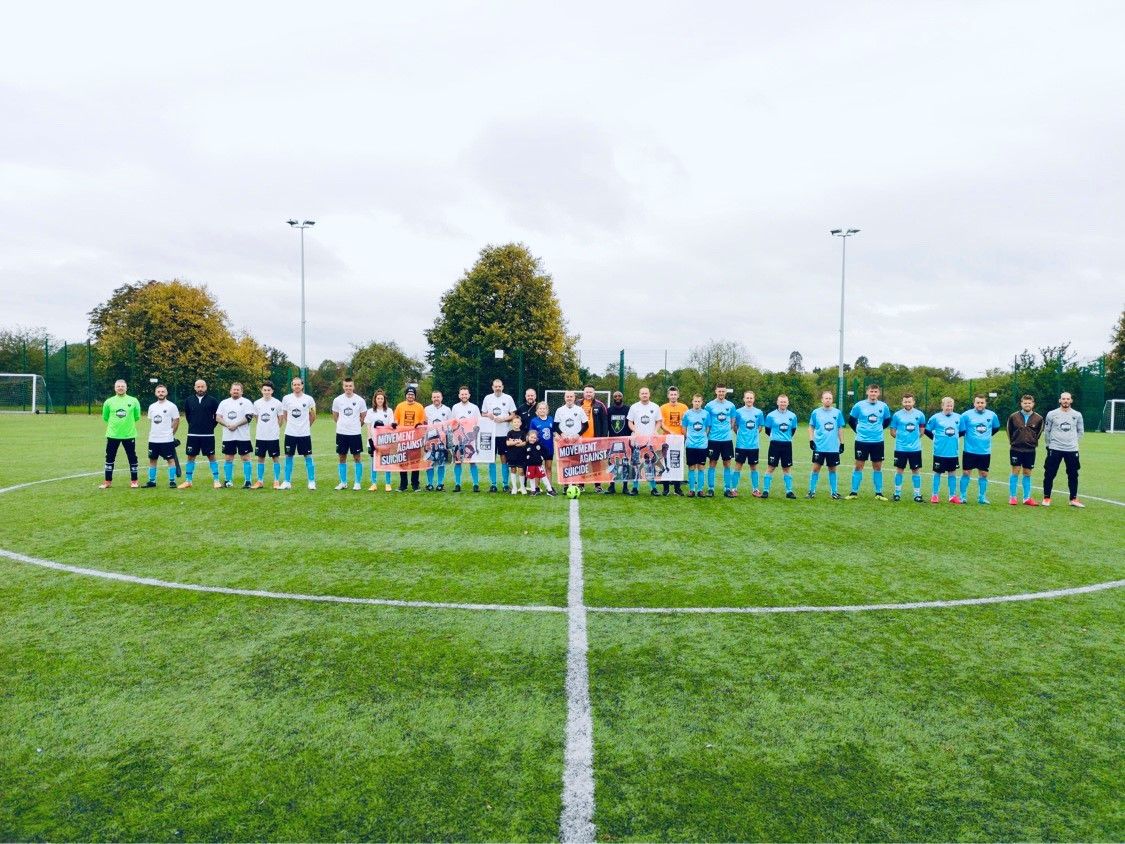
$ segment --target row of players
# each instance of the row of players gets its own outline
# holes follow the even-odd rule
[[[552,416],[531,388],[519,408],[498,378],[478,409],[465,386],[459,389],[459,403],[446,407],[440,390],[432,393],[430,406],[417,402],[414,388],[408,388],[405,401],[390,410],[383,390],[377,390],[369,408],[349,378],[333,404],[339,479],[337,490],[347,489],[347,457],[355,462],[355,490],[363,489],[362,425],[368,425],[368,452],[378,427],[418,426],[452,419],[475,418],[492,424],[504,490],[534,493],[540,479],[549,495],[553,439],[604,436],[635,437],[667,433],[685,435],[689,496],[714,497],[717,465],[723,463],[723,496],[737,497],[742,468],[748,463],[754,497],[769,497],[774,470],[781,467],[787,498],[795,498],[790,471],[793,464],[792,443],[799,422],[782,394],[768,415],[756,407],[754,391],[745,391],[741,408],[726,399],[727,387],[720,385],[706,406],[698,393],[689,408],[673,386],[664,405],[653,404],[648,388],[640,388],[637,402],[626,406],[619,391],[607,407],[587,385],[580,403],[572,390]],[[938,502],[942,475],[946,475],[951,503],[964,503],[975,470],[978,482],[978,503],[986,504],[992,440],[1001,424],[982,394],[974,397],[973,408],[957,414],[952,397],[942,399],[942,410],[928,418],[916,407],[913,393],[904,394],[901,409],[892,414],[875,384],[845,417],[826,390],[809,420],[808,433],[813,466],[807,498],[815,497],[822,467],[828,467],[831,496],[840,499],[837,476],[845,425],[855,431],[855,461],[848,498],[858,498],[866,463],[871,461],[876,499],[887,500],[883,493],[884,430],[894,439],[894,500],[901,500],[904,470],[910,469],[914,501],[921,501],[922,435],[933,440],[933,484],[930,502]],[[309,487],[316,489],[310,430],[316,419],[316,406],[296,377],[290,394],[277,401],[272,383],[263,383],[259,400],[252,402],[242,395],[242,384],[232,384],[230,397],[219,402],[207,394],[207,383],[200,379],[183,407],[188,424],[186,476],[180,488],[192,486],[196,455],[208,457],[215,487],[232,486],[234,456],[242,456],[245,488],[263,487],[266,456],[273,460],[274,488],[290,489],[294,455],[304,456]],[[1039,438],[1047,434],[1043,503],[1049,505],[1054,478],[1061,464],[1066,465],[1071,505],[1078,507],[1079,442],[1084,422],[1065,392],[1045,418],[1034,411],[1034,398],[1026,394],[1006,425],[1010,448],[1009,504],[1037,505],[1030,492]],[[102,410],[108,427],[104,489],[110,485],[117,448],[124,445],[136,485],[135,436],[141,408],[120,380]],[[169,484],[176,486],[175,438],[181,415],[160,384],[149,410],[149,487],[155,487],[157,459],[169,462]],[[427,490],[443,491],[446,465],[427,470]],[[763,429],[770,438],[765,479],[759,477],[759,437]],[[214,442],[214,427],[221,424],[225,482],[220,482]],[[449,456],[454,465],[455,492],[461,491],[463,456],[456,449]],[[279,463],[281,423],[285,423],[285,465],[283,482]],[[490,492],[498,491],[497,464],[489,464]],[[469,463],[474,492],[480,489],[478,463]],[[684,494],[680,483],[664,484],[663,494]],[[250,451],[258,457],[257,480],[252,482]],[[420,489],[419,472],[409,473],[411,489]],[[252,450],[249,426],[255,418],[257,443]],[[400,489],[407,490],[408,473],[401,472]],[[380,488],[372,467],[370,491]],[[637,495],[637,481],[622,491]],[[385,473],[385,490],[391,491],[390,473]],[[962,468],[959,490],[955,472]]]

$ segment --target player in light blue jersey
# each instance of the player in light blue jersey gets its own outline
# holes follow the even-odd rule
[[[961,503],[957,490],[956,472],[958,468],[959,442],[961,436],[960,415],[954,412],[954,400],[948,396],[943,398],[941,404],[942,410],[929,418],[924,434],[933,440],[933,479],[931,503],[938,504],[941,479],[942,474],[948,474],[948,494],[951,503]]]
[[[831,391],[823,391],[821,397],[821,406],[813,410],[809,422],[809,444],[812,451],[812,471],[807,497],[811,499],[815,496],[822,466],[828,465],[830,490],[832,499],[839,500],[837,468],[840,462],[840,455],[843,451],[843,429],[846,424],[843,414],[839,409],[833,406],[833,395]]]
[[[708,451],[709,463],[707,471],[708,497],[714,496],[717,463],[721,459],[723,466],[723,497],[734,497],[730,463],[734,455],[733,430],[733,417],[735,410],[734,404],[726,399],[727,387],[721,383],[715,389],[715,399],[707,403],[705,408],[710,415]]]
[[[961,431],[965,437],[960,488],[960,500],[964,503],[971,481],[971,474],[974,469],[978,472],[978,504],[989,504],[987,497],[988,478],[991,456],[991,440],[1000,428],[1000,422],[997,415],[987,407],[987,399],[982,393],[974,396],[973,407],[961,414]]]
[[[922,503],[921,484],[922,446],[921,438],[927,421],[924,413],[915,407],[915,395],[911,392],[905,392],[902,399],[902,408],[893,414],[889,428],[891,436],[895,441],[893,462],[895,468],[893,501],[901,501],[903,470],[909,465],[912,477],[913,497],[914,502]]]
[[[872,462],[874,487],[876,499],[883,501],[887,500],[883,494],[882,464],[884,459],[884,430],[890,425],[891,413],[887,404],[879,399],[881,388],[874,383],[866,388],[866,399],[856,403],[850,411],[848,424],[856,432],[855,449],[855,462],[849,499],[857,499],[862,480],[863,470],[868,459]]]
[[[746,390],[743,397],[744,404],[735,410],[734,421],[736,434],[735,449],[735,468],[731,471],[736,493],[740,482],[742,466],[749,463],[753,497],[760,497],[758,463],[759,465],[760,431],[765,425],[765,413],[754,405],[756,397],[754,391]]]
[[[771,436],[767,460],[768,465],[761,498],[769,498],[774,470],[780,465],[782,469],[787,499],[795,499],[791,474],[791,468],[793,463],[792,448],[792,440],[798,425],[798,417],[788,409],[789,399],[787,395],[782,394],[777,397],[777,408],[766,415],[765,431]]]
[[[703,497],[705,472],[704,468],[707,458],[708,433],[711,416],[704,408],[702,395],[697,393],[692,398],[691,408],[682,415],[681,422],[684,432],[689,485],[688,497]]]

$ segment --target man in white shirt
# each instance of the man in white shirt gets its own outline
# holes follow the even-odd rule
[[[170,488],[176,488],[177,462],[174,436],[180,422],[180,415],[176,405],[167,400],[168,391],[165,385],[159,383],[154,390],[157,400],[150,405],[147,414],[150,421],[148,444],[149,468],[146,488],[156,488],[157,464],[159,458],[164,458],[167,464]]]
[[[292,489],[291,480],[294,454],[304,455],[309,490],[316,490],[315,469],[312,453],[311,427],[316,418],[315,401],[304,392],[303,380],[298,377],[291,380],[292,392],[282,399],[282,411],[285,421],[284,448],[285,456],[284,480],[281,489]]]
[[[482,418],[490,420],[494,426],[494,437],[495,451],[500,458],[504,491],[508,491],[509,487],[510,474],[506,459],[506,445],[507,435],[510,428],[509,422],[516,413],[516,406],[511,396],[503,392],[503,382],[496,378],[492,383],[492,393],[485,397],[481,405]],[[495,461],[489,467],[491,493],[497,493],[497,475]]]
[[[451,407],[451,417],[456,420],[477,420],[475,424],[480,425],[481,412],[477,406],[470,401],[470,392],[467,386],[462,386],[459,390],[459,401]],[[465,458],[464,445],[472,428],[467,430],[462,428],[457,431],[453,453],[454,465],[454,492],[461,492],[462,464]],[[469,462],[473,492],[479,492],[479,468],[475,462]]]
[[[353,379],[345,378],[342,383],[343,393],[335,398],[332,404],[332,414],[336,424],[336,450],[338,457],[338,468],[339,482],[335,488],[337,491],[347,489],[347,457],[350,453],[353,458],[355,479],[352,490],[358,491],[362,489],[363,463],[362,423],[367,411],[366,403],[362,396],[355,393]]]
[[[224,456],[224,487],[232,488],[233,462],[236,453],[240,456],[243,466],[244,481],[243,488],[250,489],[252,485],[252,476],[250,458],[252,448],[249,423],[254,417],[254,404],[242,395],[243,389],[241,383],[235,381],[230,387],[230,397],[220,402],[216,414],[216,420],[222,428],[222,452]]]
[[[274,395],[274,385],[267,380],[261,386],[261,397],[254,402],[254,413],[257,420],[255,434],[255,455],[257,459],[257,470],[256,481],[251,489],[261,489],[264,485],[265,460],[268,455],[272,459],[273,471],[273,489],[280,488],[280,418],[282,414],[282,403]]]
[[[568,389],[564,394],[564,404],[555,411],[553,429],[556,434],[565,439],[572,439],[580,437],[582,432],[586,427],[589,421],[587,415],[582,407],[576,404],[576,392]]]
[[[634,449],[637,445],[645,445],[651,436],[663,433],[661,408],[650,400],[650,390],[646,386],[639,389],[639,401],[631,405],[627,418],[629,427],[634,436],[631,438]],[[634,478],[630,494],[634,496],[638,495],[639,481]],[[650,478],[650,491],[653,496],[658,495],[655,479]]]
[[[449,453],[448,448],[447,431],[429,432],[427,438],[427,448],[430,454],[431,467],[426,470],[427,482],[426,491],[435,491],[434,480],[436,468],[437,480],[436,491],[440,492],[444,491],[444,480]],[[430,425],[447,421],[452,418],[451,409],[443,404],[443,395],[439,390],[434,390],[431,397],[433,402],[424,409],[426,423]]]

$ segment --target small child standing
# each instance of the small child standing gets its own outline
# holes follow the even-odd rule
[[[508,433],[506,442],[507,450],[507,463],[512,475],[511,492],[512,496],[518,493],[527,494],[525,483],[524,468],[526,461],[526,450],[527,442],[525,433],[521,428],[522,418],[517,414],[513,416],[510,422],[511,429]]]
[[[526,460],[526,478],[531,494],[540,495],[537,485],[537,480],[542,479],[547,495],[552,497],[556,494],[552,487],[550,480],[544,468],[545,452],[543,444],[539,442],[537,431],[534,428],[527,433]]]

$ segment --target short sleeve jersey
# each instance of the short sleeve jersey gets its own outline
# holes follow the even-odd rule
[[[548,457],[552,455],[554,433],[553,430],[553,420],[549,417],[544,419],[537,415],[532,417],[529,422],[529,430],[537,431],[539,442],[544,447]]]
[[[446,421],[452,418],[452,412],[450,407],[443,405],[435,406],[432,404],[426,406],[424,413],[427,424],[432,424]]]
[[[222,441],[250,441],[250,428],[249,423],[254,414],[254,405],[250,400],[243,396],[238,398],[227,398],[220,402],[216,415],[222,420]],[[238,422],[238,427],[233,431],[224,426]]]
[[[310,414],[315,413],[315,402],[309,395],[304,393],[299,396],[291,393],[285,396],[282,402],[282,409],[286,416],[286,425],[285,432],[287,436],[300,437],[311,436],[311,429]]]
[[[759,442],[760,431],[765,425],[765,415],[759,407],[748,407],[744,405],[736,409],[734,416],[737,434],[736,439],[736,448],[743,449],[759,449]]]
[[[663,427],[666,433],[683,435],[685,432],[683,424],[683,418],[689,409],[687,405],[680,402],[673,403],[669,402],[661,406],[662,421]]]
[[[361,431],[361,418],[367,409],[365,399],[354,392],[350,397],[346,394],[341,394],[334,399],[332,405],[332,412],[338,414],[336,422],[336,433],[343,435],[359,435]]]
[[[498,396],[494,393],[490,393],[481,402],[481,416],[494,420],[494,436],[503,436],[511,426],[506,422],[495,422],[496,417],[500,417],[516,413],[516,406],[511,396],[505,393]]]
[[[578,405],[568,406],[564,404],[555,411],[554,420],[558,426],[561,436],[565,438],[578,437],[588,424],[588,418],[585,411]]]
[[[766,426],[769,432],[771,442],[792,442],[793,436],[797,428],[798,420],[795,414],[789,410],[773,409],[766,417]]]
[[[692,448],[706,448],[708,441],[708,428],[710,420],[710,415],[705,409],[701,408],[697,410],[693,408],[685,412],[682,418],[682,422],[685,434],[685,447]]]
[[[104,401],[103,408],[103,421],[107,422],[106,437],[112,439],[135,439],[137,434],[136,423],[139,419],[141,414],[139,401],[134,397],[129,395],[119,396],[115,394]]]
[[[412,428],[425,423],[425,407],[416,401],[412,402],[403,401],[398,404],[395,409],[395,420],[399,427],[408,428]]]
[[[850,417],[856,420],[856,441],[867,443],[877,443],[883,441],[884,421],[888,421],[892,418],[889,407],[885,402],[878,400],[872,402],[865,399],[856,403],[851,410]]]
[[[896,411],[892,417],[890,429],[895,432],[895,451],[908,452],[914,452],[921,451],[921,436],[926,424],[926,416],[919,410],[915,408],[909,411],[902,409]]]
[[[619,405],[612,404],[608,406],[608,427],[610,436],[619,437],[627,437],[630,433],[628,425],[628,420],[629,406],[622,403]]]
[[[933,453],[935,457],[953,458],[958,457],[961,419],[959,414],[953,412],[949,413],[939,412],[930,417],[927,423],[927,429],[932,433],[934,444]]]
[[[257,440],[269,442],[279,440],[280,436],[279,414],[283,404],[276,398],[272,396],[268,399],[260,398],[254,402],[254,410],[257,421],[255,432]]]
[[[711,441],[720,442],[730,441],[733,437],[731,421],[735,411],[735,405],[728,400],[712,399],[705,407],[711,417],[709,437]]]
[[[634,425],[633,433],[641,435],[651,435],[655,432],[657,424],[662,420],[660,409],[655,403],[650,401],[646,403],[637,401],[630,408],[628,418]]]
[[[968,453],[981,454],[991,454],[991,438],[1000,428],[999,417],[991,410],[986,408],[982,411],[977,411],[974,407],[961,415],[961,429],[965,436],[964,450]]]
[[[389,428],[395,422],[394,413],[390,410],[385,408],[380,410],[373,409],[369,409],[365,418],[368,429],[368,434],[371,439],[374,439],[378,428],[383,427]]]
[[[165,400],[151,403],[148,409],[150,424],[148,443],[173,443],[173,425],[175,420],[179,418],[179,412],[177,406],[172,402]]]
[[[473,402],[456,402],[451,409],[452,419],[479,418],[481,415],[480,409]]]
[[[821,453],[838,452],[840,443],[840,430],[846,424],[842,412],[836,407],[825,408],[821,406],[814,409],[811,414],[809,424],[813,432],[813,442],[816,451]]]

